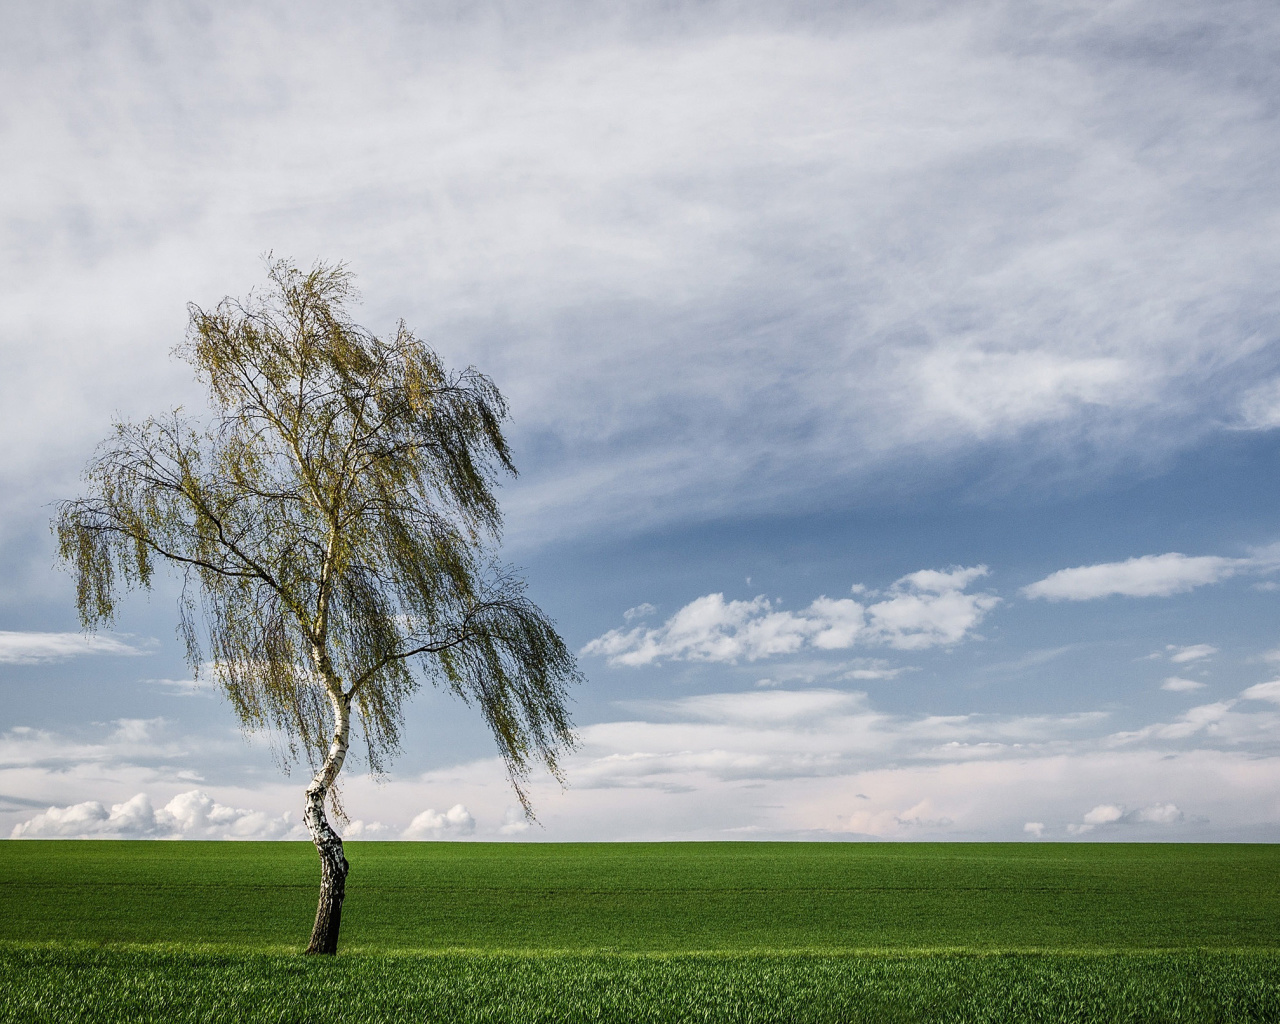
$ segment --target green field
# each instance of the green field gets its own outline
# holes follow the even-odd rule
[[[1260,845],[1016,844],[532,844],[352,843],[342,951],[336,962],[301,957],[315,905],[318,866],[309,845],[127,842],[5,842],[0,894],[0,1011],[6,1020],[485,1020],[795,1020],[1280,1021],[1280,848]]]

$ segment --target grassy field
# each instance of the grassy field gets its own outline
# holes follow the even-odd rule
[[[318,866],[307,844],[5,842],[0,894],[0,1020],[490,1021],[563,1020],[1280,1021],[1280,847],[1251,845],[1011,844],[348,844],[352,867],[343,924],[343,956],[321,964],[298,955],[314,913]]]
[[[303,956],[245,952],[199,952],[158,948],[15,948],[0,958],[0,992],[7,993],[8,1020],[72,1022],[237,1022],[283,1024],[307,1022],[585,1022],[589,1021],[664,1022],[921,1022],[1273,1022],[1280,1019],[1280,960],[1260,953],[964,954],[515,954],[505,953],[355,954],[324,963]]]

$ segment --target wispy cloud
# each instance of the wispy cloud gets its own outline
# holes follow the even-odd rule
[[[1028,598],[1081,601],[1113,596],[1144,597],[1164,597],[1187,592],[1197,587],[1219,582],[1256,563],[1251,559],[1228,558],[1215,556],[1189,556],[1175,552],[1165,554],[1134,557],[1121,562],[1103,563],[1060,570],[1022,589],[1021,593]]]
[[[0,473],[15,510],[67,487],[114,410],[144,413],[194,394],[165,356],[183,325],[183,303],[247,289],[263,250],[346,258],[363,277],[372,327],[402,315],[461,362],[475,361],[507,388],[517,412],[517,441],[539,470],[510,492],[516,536],[621,528],[849,495],[878,468],[926,464],[976,445],[1018,443],[1023,468],[1091,443],[1088,470],[1178,447],[1244,409],[1250,426],[1271,428],[1271,344],[1280,241],[1259,227],[1278,211],[1269,89],[1277,44],[1267,5],[1136,2],[1100,15],[963,1],[948,5],[624,4],[541,3],[535,12],[472,4],[466,13],[372,1],[356,16],[341,6],[223,5],[198,20],[181,4],[106,19],[91,4],[46,4],[7,25],[1,62],[7,163],[0,212],[17,242],[3,259],[2,332],[31,340],[0,381],[0,426],[13,442],[0,456]]]
[[[710,594],[690,602],[660,626],[614,629],[584,645],[582,654],[607,657],[613,665],[638,666],[665,660],[720,662],[752,661],[776,655],[794,654],[804,648],[839,651],[859,645],[879,645],[911,650],[956,643],[968,637],[1000,598],[988,593],[966,593],[970,584],[988,573],[985,566],[946,570],[922,570],[900,578],[880,601],[864,604],[851,598],[835,599],[820,597],[798,612],[783,610],[763,595],[750,600],[726,601],[723,594]]]
[[[1210,657],[1218,653],[1218,648],[1208,644],[1197,644],[1184,646],[1168,645],[1166,649],[1169,653],[1168,657],[1171,662],[1181,664],[1202,660]]]
[[[153,644],[141,645],[132,637],[61,632],[0,631],[0,663],[15,664],[31,664],[66,660],[71,658],[95,655],[136,656],[151,654]]]
[[[1247,688],[1240,694],[1241,698],[1248,700],[1260,700],[1280,704],[1280,680],[1275,680],[1254,685]]]

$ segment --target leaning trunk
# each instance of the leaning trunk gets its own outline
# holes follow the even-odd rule
[[[324,802],[341,769],[347,751],[349,731],[349,701],[335,696],[335,733],[326,761],[306,791],[305,821],[320,858],[321,870],[321,885],[316,917],[307,953],[333,955],[337,950],[346,877],[350,867],[344,855],[342,840],[328,823],[324,809]]]
[[[311,786],[307,792],[307,823],[320,858],[321,870],[321,886],[316,917],[307,953],[333,955],[337,950],[342,908],[345,892],[345,881],[350,866],[344,856],[342,840],[328,824],[323,807],[326,790]]]

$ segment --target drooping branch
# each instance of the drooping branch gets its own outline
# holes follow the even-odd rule
[[[375,771],[398,747],[404,702],[424,683],[443,685],[478,707],[489,724],[517,790],[535,760],[556,772],[558,752],[573,743],[566,709],[568,688],[579,676],[572,657],[550,622],[486,553],[502,527],[495,489],[499,475],[516,472],[502,428],[508,408],[492,381],[473,369],[453,373],[402,324],[384,341],[352,322],[343,305],[355,295],[345,268],[318,266],[306,274],[280,261],[270,265],[271,290],[242,303],[228,299],[209,311],[192,305],[190,338],[180,351],[210,388],[216,417],[202,429],[180,416],[120,426],[89,467],[90,496],[60,505],[57,526],[61,555],[77,572],[77,601],[86,626],[111,621],[118,587],[149,586],[155,560],[173,563],[187,573],[180,620],[193,672],[203,671],[205,651],[244,726],[276,729],[315,766],[323,763],[337,723],[331,699],[336,693],[352,704]]]

